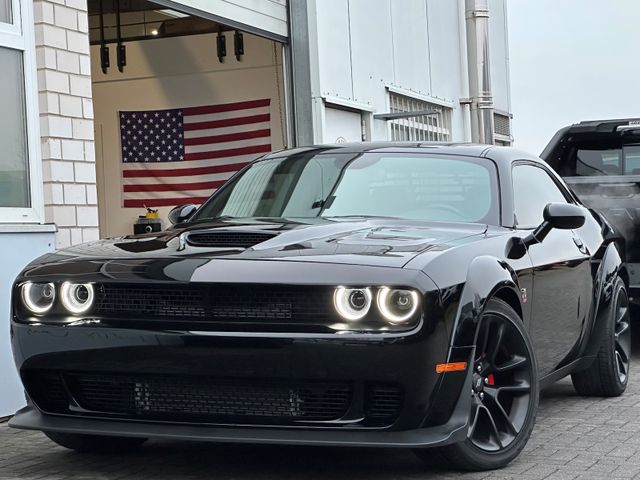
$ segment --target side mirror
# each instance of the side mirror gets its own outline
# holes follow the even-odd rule
[[[543,214],[544,221],[549,223],[552,228],[561,229],[573,229],[582,227],[585,222],[585,215],[583,209],[574,204],[558,203],[550,203],[545,208]]]
[[[543,213],[543,222],[532,232],[524,238],[517,237],[511,238],[507,246],[506,252],[507,258],[514,259],[522,258],[529,247],[543,241],[552,229],[573,229],[582,227],[586,219],[583,209],[576,205],[564,203],[550,203],[545,206]]]
[[[197,206],[193,204],[188,204],[175,207],[169,212],[168,217],[169,222],[174,225],[182,222],[188,218],[197,208]]]

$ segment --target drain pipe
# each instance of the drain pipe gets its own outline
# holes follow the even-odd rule
[[[489,47],[489,15],[488,0],[465,0],[465,9],[469,89],[471,116],[471,132],[472,142],[490,144],[494,144],[494,120],[493,113],[494,109],[491,85]]]

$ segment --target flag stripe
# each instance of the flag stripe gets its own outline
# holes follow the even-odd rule
[[[127,163],[123,165],[123,170],[158,170],[184,168],[192,169],[193,168],[219,166],[231,164],[245,164],[256,159],[257,155],[255,154],[248,154],[250,155],[237,156],[226,158],[198,160],[185,161],[181,162],[158,162],[148,163],[144,162],[136,163]]]
[[[187,139],[203,137],[238,133],[241,132],[270,129],[271,126],[269,122],[260,122],[252,124],[232,126],[198,130],[188,131],[184,131],[184,138]]]
[[[160,183],[165,184],[175,184],[190,183],[195,181],[202,182],[225,181],[229,179],[235,172],[236,171],[211,174],[196,175],[196,177],[188,175],[179,177],[169,177],[159,180],[154,177],[143,177],[123,178],[124,185],[155,185]]]
[[[211,121],[205,121],[190,123],[186,123],[182,126],[185,132],[189,131],[209,129],[218,128],[241,125],[245,125],[257,123],[270,122],[270,116],[267,112],[267,114],[256,115],[244,117],[231,118],[227,119]]]
[[[167,177],[190,176],[215,173],[228,172],[234,172],[242,168],[248,164],[246,163],[234,163],[236,164],[219,165],[207,167],[171,169],[151,170],[123,170],[123,176],[128,178],[137,177],[154,177],[158,178]]]
[[[183,118],[185,124],[190,124],[206,122],[219,121],[236,118],[240,115],[247,117],[268,114],[270,113],[269,108],[263,108],[250,109],[239,112],[234,111],[196,115],[184,115]]]
[[[195,160],[210,159],[243,155],[254,153],[265,153],[271,151],[271,144],[263,144],[254,146],[236,148],[223,150],[185,153],[185,160]]]
[[[257,147],[265,144],[266,140],[268,143],[268,137],[260,137],[251,139],[221,143],[196,145],[186,146],[184,152],[186,154],[214,151],[225,151],[234,150],[238,148]],[[239,155],[231,155],[235,157]]]
[[[124,199],[124,207],[127,208],[160,207],[165,206],[176,206],[182,204],[187,204],[191,203],[199,205],[203,203],[207,200],[208,196],[203,197],[177,198],[158,198],[154,199],[150,198],[144,199]]]
[[[266,129],[262,130],[246,131],[236,133],[201,137],[197,138],[185,138],[184,140],[185,146],[198,145],[228,142],[248,139],[252,139],[271,136],[270,129]]]
[[[196,107],[190,107],[182,109],[184,115],[196,115],[242,110],[270,106],[270,99],[260,99],[262,100],[257,100],[215,105]]]
[[[193,190],[212,189],[216,189],[223,185],[227,180],[219,180],[217,181],[190,183],[163,184],[135,185],[124,185],[123,187],[125,192],[157,192],[176,191]]]

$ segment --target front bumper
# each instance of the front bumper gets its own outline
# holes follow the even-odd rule
[[[462,441],[466,438],[468,413],[470,404],[466,410],[467,415],[462,415],[463,407],[459,409],[461,414],[455,415],[444,425],[400,431],[342,431],[298,428],[292,429],[272,428],[207,426],[190,424],[175,424],[63,417],[44,414],[32,405],[17,412],[8,423],[10,427],[29,430],[50,431],[77,434],[92,434],[122,437],[134,437],[215,442],[323,446],[427,448],[441,446]]]
[[[429,447],[460,441],[465,435],[469,409],[469,396],[460,394],[464,385],[471,385],[466,372],[455,372],[439,375],[435,373],[435,364],[446,361],[449,354],[447,330],[442,322],[426,332],[424,328],[405,335],[317,338],[312,335],[272,336],[240,336],[211,332],[157,331],[114,328],[89,325],[61,326],[31,325],[12,322],[12,339],[15,359],[32,403],[13,417],[9,425],[16,428],[91,434],[236,442],[317,445]],[[349,405],[339,417],[327,419],[308,419],[303,416],[283,419],[230,416],[226,410],[220,415],[181,415],[181,411],[171,411],[163,404],[161,414],[149,416],[147,411],[113,411],[91,408],[66,386],[70,404],[63,410],[52,409],[38,400],[40,394],[29,385],[28,377],[36,371],[58,375],[127,376],[162,378],[213,379],[239,383],[335,382],[350,386]],[[369,385],[394,385],[401,391],[401,401],[397,415],[384,419],[372,419],[369,415],[366,392]],[[458,359],[468,359],[471,351],[460,349],[451,354]]]

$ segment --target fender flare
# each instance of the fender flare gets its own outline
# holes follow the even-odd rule
[[[487,302],[498,291],[504,288],[511,289],[520,299],[520,292],[516,273],[507,263],[493,256],[484,255],[477,257],[470,263],[467,273],[466,281],[461,294],[456,319],[453,326],[450,347],[456,347],[471,346],[475,345],[479,320],[486,306]]]
[[[507,263],[493,256],[485,255],[474,258],[469,266],[465,283],[462,290],[452,330],[447,362],[466,362],[469,366],[465,372],[443,372],[434,392],[433,400],[423,422],[423,426],[437,425],[455,417],[455,422],[466,425],[471,406],[471,396],[463,393],[470,391],[471,385],[479,319],[483,313],[489,299],[502,289],[509,288],[520,297],[517,275]],[[458,398],[454,405],[450,398]]]
[[[599,349],[606,324],[609,307],[612,300],[614,283],[624,267],[620,254],[615,243],[611,242],[607,247],[595,275],[594,284],[593,312],[591,316],[592,320],[590,329],[585,329],[586,341],[580,356],[584,358],[595,357]]]

